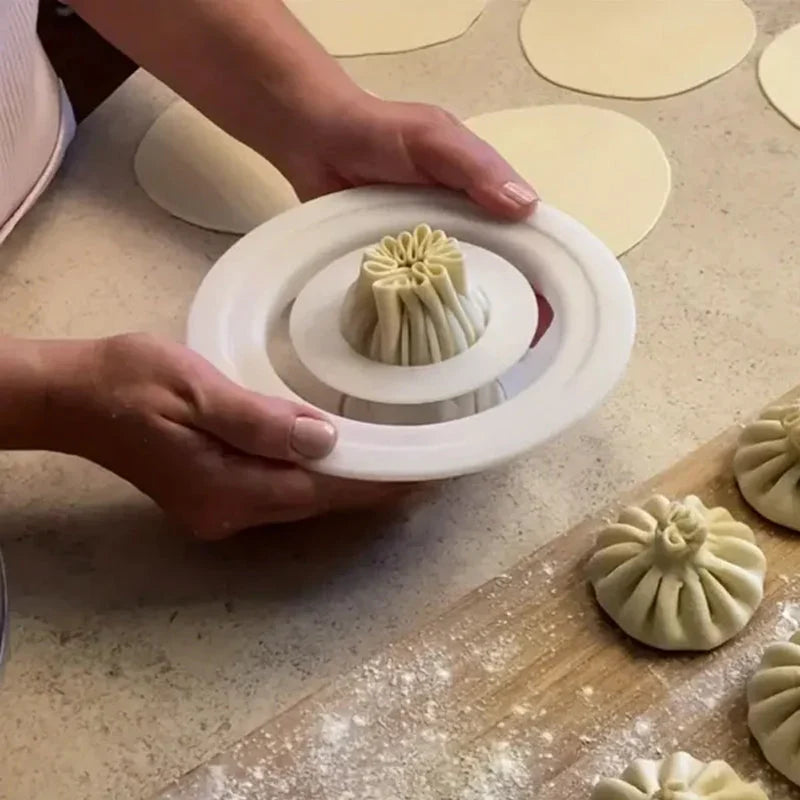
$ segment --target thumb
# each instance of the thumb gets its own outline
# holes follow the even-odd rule
[[[410,156],[417,166],[438,183],[451,188],[463,191],[478,204],[493,214],[516,220],[523,219],[532,213],[538,200],[538,194],[493,147],[473,133],[456,119],[450,119],[448,123],[428,129],[418,140],[405,142]]]
[[[195,425],[245,453],[271,459],[294,462],[319,459],[329,455],[335,445],[337,436],[335,427],[316,410],[278,397],[269,397],[244,389],[218,373],[211,379],[205,388]]]

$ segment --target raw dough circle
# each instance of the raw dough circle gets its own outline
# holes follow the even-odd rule
[[[716,760],[707,763],[699,761],[686,752],[677,752],[659,761],[642,759],[637,759],[617,778],[600,778],[591,795],[591,800],[671,800],[713,798],[736,800],[768,800],[767,795],[757,783],[745,783],[727,762]]]
[[[569,104],[510,109],[481,115],[467,120],[467,126],[497,149],[537,190],[544,200],[579,220],[619,255],[630,249],[647,235],[661,216],[670,192],[671,172],[668,159],[655,135],[638,121],[617,112],[592,106]]]
[[[769,763],[794,783],[800,785],[800,710],[800,632],[796,632],[789,641],[773,643],[766,648],[759,666],[748,682],[747,690],[749,727]]]
[[[285,0],[289,9],[321,44],[334,56],[349,56],[392,53],[413,50],[448,41],[463,35],[482,13],[486,5],[486,0]]]
[[[747,55],[755,40],[756,24],[752,13],[742,0],[567,0],[532,0],[522,18],[520,32],[522,45],[529,62],[542,76],[556,84],[592,94],[633,99],[662,97],[680,93],[707,82],[733,68]]]
[[[628,635],[646,644],[664,650],[709,651],[733,637],[745,627],[762,600],[766,561],[749,526],[736,521],[725,508],[708,508],[694,495],[675,503],[657,494],[641,506],[623,509],[617,521],[599,532],[595,550],[588,564],[588,573],[600,606]]]
[[[766,47],[759,60],[758,71],[759,80],[764,93],[777,110],[796,126],[800,127],[800,85],[797,80],[800,73],[800,23],[783,32]]]
[[[298,204],[294,190],[280,172],[261,156],[220,129],[187,102],[180,100],[171,105],[150,128],[140,144],[135,157],[134,167],[138,183],[153,201],[174,216],[207,229],[237,234],[245,234],[266,220]]]
[[[800,531],[800,403],[766,408],[756,420],[747,425],[741,434],[734,460],[734,472],[741,492],[747,502],[761,515],[775,523]]]

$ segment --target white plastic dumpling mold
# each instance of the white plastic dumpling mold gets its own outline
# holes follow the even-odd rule
[[[392,481],[437,479],[479,471],[503,463],[556,435],[592,411],[620,379],[630,355],[636,322],[631,289],[618,261],[604,245],[578,222],[543,204],[527,221],[512,223],[492,219],[462,196],[446,190],[367,186],[320,198],[268,221],[235,244],[208,273],[196,296],[189,315],[188,343],[233,380],[253,390],[305,403],[277,372],[267,353],[267,340],[291,305],[289,333],[296,356],[314,380],[346,397],[344,416],[333,415],[340,437],[334,453],[308,468],[343,477]],[[354,350],[342,332],[341,318],[345,295],[358,276],[364,249],[400,231],[413,230],[422,221],[458,241],[469,269],[470,292],[479,287],[487,302],[486,328],[469,347],[439,362],[408,366],[374,360]],[[540,343],[529,348],[538,321],[533,286],[548,300],[555,318]],[[407,424],[382,424],[383,406],[408,406]],[[420,412],[426,405],[437,410],[430,419]],[[442,413],[442,403],[454,405],[449,413]]]

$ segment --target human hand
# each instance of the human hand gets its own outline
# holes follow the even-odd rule
[[[532,212],[538,198],[531,186],[488,144],[475,135],[454,116],[440,108],[430,105],[384,101],[365,94],[354,98],[351,93],[339,108],[335,103],[321,104],[292,137],[275,145],[268,154],[291,182],[303,200],[351,187],[370,184],[438,185],[462,191],[491,213],[511,219],[522,219]]]
[[[91,460],[120,475],[152,498],[165,512],[201,538],[221,539],[242,529],[270,523],[293,521],[333,511],[366,507],[398,498],[408,487],[396,485],[344,480],[309,472],[302,464],[325,456],[335,447],[336,431],[316,410],[281,399],[262,396],[238,387],[198,355],[178,345],[143,335],[127,335],[60,349],[59,367],[50,389],[59,449]]]

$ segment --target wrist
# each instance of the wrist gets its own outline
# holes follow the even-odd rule
[[[93,347],[92,342],[0,339],[0,380],[4,386],[0,397],[0,449],[13,450],[45,450],[70,452],[71,409],[76,405],[77,388],[81,377],[87,373]]]

